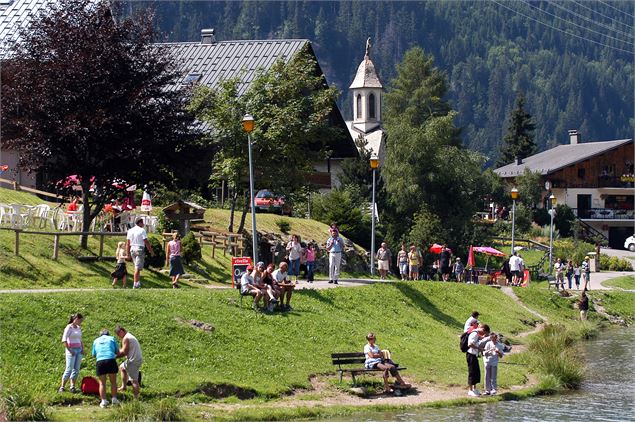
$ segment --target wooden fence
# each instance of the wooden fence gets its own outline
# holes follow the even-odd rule
[[[127,233],[123,232],[44,232],[20,229],[21,228],[0,228],[0,230],[15,231],[15,255],[20,256],[20,236],[23,234],[47,236],[53,236],[53,249],[52,260],[58,260],[60,239],[61,236],[77,236],[86,235],[99,237],[99,251],[97,259],[101,259],[103,257],[104,237],[125,237]]]
[[[222,248],[224,257],[229,250],[232,256],[242,256],[245,248],[244,236],[242,234],[222,232],[218,232],[203,230],[204,231],[193,232],[193,234],[197,239],[201,245],[211,245],[212,247],[211,257],[214,259],[216,248]],[[172,233],[166,233],[163,233],[164,243],[164,250],[166,244],[172,237]]]

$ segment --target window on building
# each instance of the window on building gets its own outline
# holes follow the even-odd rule
[[[183,85],[192,85],[198,82],[200,79],[202,75],[199,73],[190,73],[185,77],[183,81]]]
[[[360,94],[357,95],[356,104],[356,118],[361,118],[362,116],[362,99]]]
[[[369,97],[368,101],[369,113],[369,118],[376,118],[376,113],[375,98],[374,94],[370,94]]]
[[[583,168],[579,168],[578,171],[578,178],[580,179],[584,179],[585,177],[585,169]]]

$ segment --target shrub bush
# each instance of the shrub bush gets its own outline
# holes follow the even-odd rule
[[[178,230],[179,226],[178,222],[172,221],[167,219],[165,214],[162,210],[157,213],[157,224],[159,232],[160,233],[172,232],[174,230]]]
[[[629,260],[621,258],[615,257],[610,257],[605,254],[600,254],[600,267],[602,270],[615,271],[633,271],[633,267]]]
[[[150,415],[154,421],[176,421],[183,420],[183,414],[181,406],[177,400],[173,398],[164,398],[155,403],[152,408]]]
[[[554,258],[560,258],[567,261],[572,260],[580,264],[588,253],[595,250],[595,246],[589,243],[577,240],[569,239],[560,239],[558,240],[554,240]]]
[[[162,268],[165,263],[165,252],[161,240],[155,236],[149,236],[148,239],[149,243],[150,243],[155,254],[154,256],[151,255],[146,251],[144,266],[146,268],[152,267],[153,268]]]
[[[189,232],[182,240],[181,251],[182,257],[185,263],[190,264],[197,260],[199,260],[202,258],[201,247],[198,241],[194,236],[192,232]]]
[[[5,386],[2,398],[0,401],[0,415],[5,414],[6,420],[15,421],[35,421],[48,420],[49,417],[47,408],[43,401],[35,397],[29,392],[21,388],[14,388]]]
[[[291,226],[290,222],[287,220],[282,218],[275,221],[276,226],[277,226],[281,233],[285,234],[289,234]]]
[[[584,370],[584,365],[578,358],[579,354],[574,344],[574,335],[564,327],[559,325],[547,325],[541,332],[531,339],[529,346],[536,368],[545,375],[555,377],[564,388],[571,389],[575,389],[580,386],[583,378]]]

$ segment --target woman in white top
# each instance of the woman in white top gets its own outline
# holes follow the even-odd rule
[[[367,334],[366,338],[368,342],[363,349],[366,357],[365,366],[368,369],[373,369],[377,368],[383,370],[384,386],[384,392],[389,394],[390,390],[388,381],[389,375],[392,375],[396,380],[395,384],[398,384],[400,388],[406,389],[411,387],[411,385],[406,383],[399,374],[396,364],[389,358],[385,358],[384,355],[380,349],[375,343],[376,338],[374,333],[371,332]]]
[[[303,249],[300,242],[300,237],[294,233],[291,238],[286,247],[287,252],[288,250],[289,262],[289,269],[288,276],[295,276],[297,281],[299,275],[300,269],[300,260],[302,253]]]
[[[172,280],[172,288],[179,288],[178,281],[180,276],[184,274],[184,271],[181,259],[181,239],[179,233],[173,233],[173,239],[166,246],[166,256],[169,260],[170,271],[169,274]]]
[[[63,332],[62,341],[65,347],[66,365],[62,378],[61,386],[58,390],[60,393],[65,391],[65,386],[70,377],[71,383],[70,392],[76,392],[76,383],[78,376],[84,351],[82,339],[81,323],[83,322],[83,316],[79,313],[71,315],[68,323]]]

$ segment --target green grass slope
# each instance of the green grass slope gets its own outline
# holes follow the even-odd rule
[[[247,303],[239,310],[236,291],[214,290],[80,292],[47,294],[0,294],[0,331],[2,335],[0,381],[7,390],[23,384],[42,394],[50,403],[72,399],[54,394],[64,367],[64,355],[60,340],[68,315],[78,311],[84,314],[84,340],[88,349],[100,328],[122,323],[140,339],[144,353],[145,398],[168,395],[201,397],[211,384],[228,384],[255,391],[261,397],[275,397],[298,387],[308,387],[310,374],[332,373],[334,368],[330,361],[330,353],[363,350],[366,332],[375,331],[380,347],[391,349],[395,360],[409,368],[406,374],[409,379],[447,384],[465,385],[465,355],[458,350],[458,336],[462,331],[464,321],[473,309],[479,309],[483,320],[497,331],[512,335],[529,329],[536,319],[498,290],[487,287],[436,283],[393,283],[317,291],[307,290],[295,292],[293,303],[295,310],[287,314],[264,315],[253,312]],[[526,381],[526,365],[513,364],[500,369],[499,381],[502,386],[517,385]],[[214,332],[203,332],[182,322],[194,319],[214,325]],[[95,361],[87,357],[82,366],[82,376],[94,373]],[[514,355],[504,361],[519,363]]]

